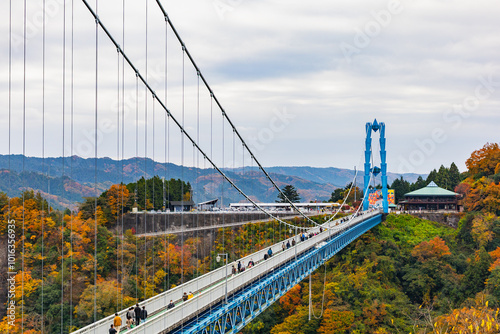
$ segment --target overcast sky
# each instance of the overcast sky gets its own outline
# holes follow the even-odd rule
[[[462,172],[471,152],[489,142],[499,142],[500,105],[500,2],[491,0],[469,1],[392,1],[356,0],[352,1],[198,0],[181,1],[161,0],[181,37],[231,119],[264,166],[304,166],[361,168],[366,123],[375,119],[386,124],[388,170],[395,172],[427,173],[442,164],[449,166],[454,160]],[[11,121],[11,153],[23,153],[23,109],[26,117],[26,154],[32,156],[63,156],[63,130],[65,157],[72,153],[89,157],[94,156],[95,54],[95,22],[81,0],[74,0],[74,20],[71,15],[73,1],[66,0],[66,17],[63,0],[47,0],[45,82],[45,109],[43,105],[43,13],[40,1],[27,0],[27,58],[23,54],[23,1],[12,1],[12,39],[9,39],[9,1],[0,2],[1,53],[0,58],[0,109],[2,113],[0,154],[9,153],[9,40],[12,40]],[[151,95],[145,101],[143,85],[136,93],[134,73],[126,66],[123,78],[116,50],[105,35],[99,32],[98,156],[120,157],[122,142],[125,157],[145,156],[166,161],[164,116],[158,103],[153,103]],[[124,40],[122,32],[122,0],[100,0],[98,6],[99,16],[143,75],[164,102],[166,76],[167,88],[167,106],[182,123],[182,50],[171,31],[165,36],[165,23],[155,1],[149,1],[146,39],[145,1],[126,0]],[[185,56],[184,79],[184,120],[187,131],[221,165],[250,165],[239,144],[233,149],[233,136],[227,125],[222,136],[220,111],[213,105],[210,123],[211,98],[201,84],[199,122],[197,76]],[[179,132],[171,123],[168,146],[168,161],[203,167],[186,141],[182,158]],[[123,142],[117,114],[125,113],[125,132]],[[63,52],[63,22],[66,26],[66,52]],[[45,112],[45,138],[41,135],[44,108]],[[73,147],[71,143],[71,109],[73,113]],[[23,82],[26,86],[26,104],[23,108]],[[72,54],[71,47],[72,22],[74,27]],[[374,141],[373,151],[378,151],[378,141]],[[63,72],[66,86],[63,100]],[[73,81],[74,100],[70,98]],[[169,45],[165,58],[165,40]],[[26,59],[26,82],[23,68]],[[71,64],[75,74],[71,81]],[[96,10],[94,0],[88,3]]]

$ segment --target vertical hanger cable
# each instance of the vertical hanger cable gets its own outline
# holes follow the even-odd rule
[[[94,189],[95,193],[94,214],[94,279],[94,311],[93,309],[94,322],[98,321],[97,320],[97,236],[98,232],[97,219],[97,201],[98,197],[97,182],[97,159],[98,147],[97,143],[98,135],[97,127],[98,121],[98,83],[99,77],[98,73],[99,65],[99,41],[98,37],[99,27],[99,22],[96,18],[95,33],[95,120],[94,129],[95,133],[94,144]],[[98,13],[98,0],[96,0],[96,13]]]

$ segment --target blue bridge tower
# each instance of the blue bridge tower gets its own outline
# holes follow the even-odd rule
[[[385,124],[384,122],[378,123],[376,118],[373,123],[366,123],[365,157],[364,171],[365,169],[364,178],[364,195],[369,191],[370,173],[376,176],[381,172],[383,205],[383,212],[388,214],[388,197],[387,174],[386,151]],[[372,131],[375,132],[380,131],[380,152],[381,164],[380,168],[375,166],[371,167],[371,160],[372,152],[371,148],[372,140]],[[367,210],[369,207],[369,196],[365,196],[363,203],[363,210]]]

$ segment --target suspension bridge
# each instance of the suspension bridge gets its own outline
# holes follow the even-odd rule
[[[135,166],[122,166],[117,173],[122,179],[126,170],[132,168],[135,180],[159,174],[157,166],[147,166],[147,159],[162,159],[164,163],[177,162],[183,167],[212,168],[214,175],[209,186],[194,184],[190,198],[181,200],[220,198],[223,206],[230,193],[264,214],[281,229],[289,231],[286,238],[237,258],[225,250],[227,240],[223,240],[222,253],[212,252],[223,264],[172,287],[166,283],[162,292],[139,302],[150,313],[146,323],[119,331],[129,333],[236,333],[292,288],[357,238],[382,222],[383,214],[388,213],[385,124],[376,121],[366,123],[364,159],[364,196],[357,210],[346,217],[336,218],[356,183],[357,172],[348,193],[338,211],[320,223],[313,220],[288,199],[255,154],[225,110],[183,41],[160,0],[130,4],[123,0],[102,6],[99,1],[75,0],[10,2],[6,11],[8,50],[5,108],[8,112],[8,153],[37,154],[44,158],[49,154],[62,156],[61,176],[73,178],[73,168],[70,156],[82,155],[95,160],[94,190],[95,206],[93,278],[86,283],[94,286],[93,322],[77,330],[73,325],[73,312],[64,309],[64,297],[73,300],[73,224],[61,225],[60,255],[62,259],[60,333],[105,333],[113,322],[114,313],[101,319],[97,316],[98,249],[98,187],[97,158],[111,156],[121,162],[129,156],[138,158]],[[282,218],[259,205],[251,185],[238,183],[227,171],[232,168],[249,166],[252,171],[255,164],[268,187],[282,195],[304,223],[298,223]],[[120,270],[118,252],[120,240],[124,239],[123,218],[125,204],[122,196],[121,207],[116,212],[116,273],[117,291],[125,286],[123,256]],[[383,203],[381,208],[371,208],[368,199],[371,183],[381,173]],[[144,275],[143,285],[155,279],[155,266],[152,274],[148,272],[146,251],[142,273],[136,261],[135,276]],[[372,137],[377,131],[380,135],[380,168],[374,162]],[[60,47],[50,53],[47,44],[54,31]],[[237,262],[254,263],[245,270],[235,274],[232,269]],[[148,198],[144,188],[144,210],[151,203],[165,202],[165,198]],[[134,18],[142,25],[143,30],[130,32],[127,27]],[[42,238],[41,277],[42,284],[47,274],[44,270],[44,242]],[[162,238],[158,233],[144,233],[137,238]],[[46,311],[42,305],[41,333],[48,332],[44,327]],[[124,320],[129,305],[123,305],[117,314]],[[180,245],[184,243],[183,219],[181,215]],[[183,301],[183,293],[193,291],[193,298]],[[164,168],[162,177],[169,180],[169,169]],[[23,331],[25,324],[24,305],[21,309]],[[215,226],[221,230],[239,224]],[[74,26],[87,26],[77,34]],[[188,232],[195,233],[202,230],[192,226]],[[79,127],[90,130],[79,135]],[[24,219],[22,249],[25,245]],[[22,275],[21,292],[26,283]],[[23,256],[20,271],[25,271]],[[138,187],[132,197],[137,201]],[[136,282],[136,299],[140,297]],[[170,263],[165,260],[165,272]]]
[[[353,215],[345,222],[334,221],[324,224],[320,227],[309,229],[308,234],[313,236],[301,242],[298,235],[292,237],[296,240],[293,247],[283,250],[281,242],[237,260],[246,263],[254,259],[255,265],[240,273],[232,274],[231,270],[236,263],[229,263],[222,267],[158,295],[142,303],[151,315],[145,323],[126,331],[132,333],[236,333],[294,286],[299,283],[350,243],[382,221],[382,213],[378,210],[368,210]],[[74,333],[103,333],[113,321],[114,315],[109,316]],[[187,301],[182,301],[182,294],[187,291],[195,292],[195,296]],[[264,261],[264,256],[270,248],[273,256]],[[118,314],[125,320],[127,308]],[[177,305],[170,309],[166,307],[172,300]]]

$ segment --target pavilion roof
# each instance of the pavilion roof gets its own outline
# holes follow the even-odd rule
[[[413,191],[404,195],[405,197],[412,196],[457,196],[458,194],[456,193],[440,187],[433,181],[431,181],[426,187]]]

